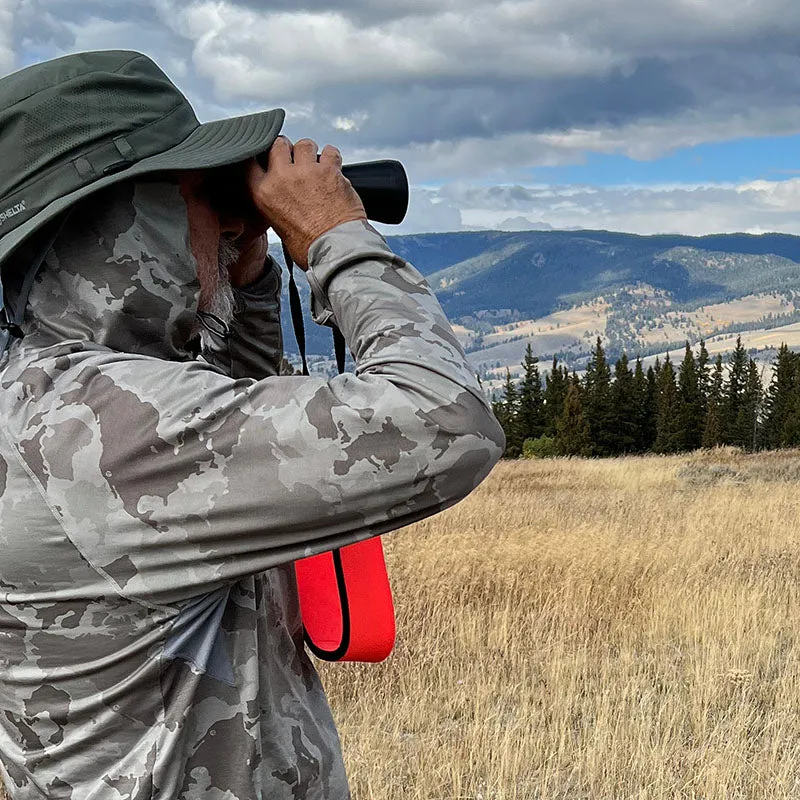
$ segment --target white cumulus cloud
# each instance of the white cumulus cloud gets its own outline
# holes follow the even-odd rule
[[[796,44],[800,37],[800,4],[795,0],[471,0],[229,0],[0,0],[0,74],[33,61],[83,49],[122,47],[142,50],[155,58],[185,91],[204,120],[282,105],[288,110],[286,133],[339,144],[348,162],[388,156],[403,159],[416,191],[406,229],[438,230],[465,225],[536,225],[605,227],[636,231],[782,230],[798,232],[797,183],[793,180],[734,185],[635,187],[548,187],[534,184],[537,167],[580,164],[591,152],[654,160],[676,149],[739,138],[800,134],[800,74]]]
[[[0,75],[8,74],[15,67],[14,30],[15,15],[20,0],[0,0]]]
[[[495,185],[454,182],[440,187],[431,198],[460,213],[461,228],[524,227],[522,221],[526,219],[530,228],[540,227],[620,230],[639,234],[678,233],[693,235],[742,232],[749,233],[778,232],[800,235],[800,177],[782,181],[758,181],[739,184],[716,184],[600,187],[583,185],[568,186],[507,184]]]

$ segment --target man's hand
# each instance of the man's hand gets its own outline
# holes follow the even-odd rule
[[[264,171],[254,160],[248,174],[250,191],[257,208],[282,240],[295,264],[307,270],[309,248],[318,237],[340,224],[367,218],[362,201],[341,171],[342,157],[337,148],[327,144],[317,160],[317,144],[309,139],[302,139],[293,146],[289,139],[279,135],[269,151],[268,169]]]

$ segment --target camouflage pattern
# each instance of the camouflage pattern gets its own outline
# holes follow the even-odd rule
[[[191,349],[199,294],[197,267],[189,247],[187,212],[177,186],[166,182],[124,183],[79,206],[51,252],[31,295],[25,339],[14,345],[0,372],[0,770],[12,798],[257,800],[338,800],[349,797],[339,742],[320,682],[303,646],[292,561],[406,525],[456,503],[486,476],[503,451],[503,435],[434,296],[418,272],[390,251],[383,238],[365,223],[347,223],[318,239],[310,254],[314,315],[321,324],[336,319],[355,358],[356,372],[332,378],[278,377],[280,272],[273,261],[259,282],[239,292],[237,318],[199,358]]]

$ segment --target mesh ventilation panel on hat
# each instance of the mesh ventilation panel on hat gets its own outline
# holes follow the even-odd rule
[[[92,145],[131,131],[154,118],[152,104],[141,102],[133,92],[127,92],[123,99],[119,90],[110,89],[96,93],[98,105],[105,110],[100,114],[89,114],[84,99],[80,94],[50,97],[25,115],[24,135],[29,145],[24,152],[39,157],[27,159],[23,171],[27,174],[47,169],[50,164],[59,163],[64,157],[77,156],[91,149]],[[47,147],[35,146],[38,142],[46,143]],[[126,124],[126,121],[136,121],[138,125]]]

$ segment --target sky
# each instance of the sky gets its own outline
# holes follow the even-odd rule
[[[347,162],[396,157],[405,163],[413,189],[408,219],[395,232],[414,233],[483,228],[588,228],[646,233],[800,232],[800,2],[793,0],[305,0],[0,0],[0,75],[62,54],[95,49],[133,49],[153,57],[190,99],[202,121],[279,107],[287,109],[286,135],[338,145]]]

